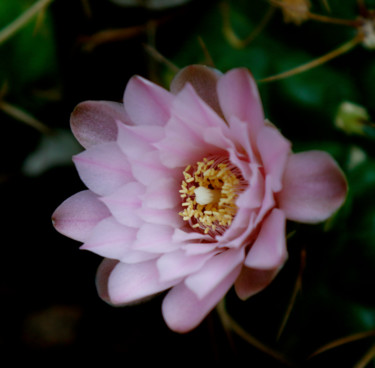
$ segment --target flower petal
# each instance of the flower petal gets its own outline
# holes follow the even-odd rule
[[[261,291],[269,285],[275,277],[279,271],[279,269],[263,270],[254,269],[243,267],[240,274],[237,279],[235,283],[235,289],[236,293],[240,299],[245,300],[252,296]]]
[[[111,212],[118,222],[124,225],[132,227],[139,227],[144,222],[140,218],[136,213],[136,210],[140,208],[142,204],[140,197],[146,191],[143,185],[137,182],[131,182],[126,184],[122,187],[116,191],[107,196],[100,198],[107,206]]]
[[[227,121],[230,122],[233,116],[237,117],[239,120],[248,122],[250,136],[256,137],[259,130],[264,124],[264,117],[263,110],[256,83],[248,70],[244,68],[238,68],[230,71],[223,75],[218,82],[218,96],[222,110]]]
[[[184,88],[187,83],[191,84],[200,98],[204,101],[215,111],[220,115],[223,115],[219,103],[217,93],[217,81],[222,74],[216,70],[203,65],[192,65],[187,67],[186,67],[179,71],[171,82],[170,89],[173,94],[176,94]]]
[[[170,116],[170,107],[174,96],[169,92],[161,87],[139,76],[133,76],[128,83],[124,95],[124,106],[130,118],[135,125],[165,125]]]
[[[169,291],[163,301],[162,310],[165,321],[171,330],[181,333],[188,332],[198,326],[229,290],[238,276],[241,266],[239,265],[230,271],[232,272],[225,275],[211,292],[200,300],[195,293],[183,283],[178,284],[173,289]]]
[[[179,191],[181,183],[177,183],[174,178],[162,178],[154,183],[153,185],[148,186],[146,192],[142,197],[143,204],[145,207],[157,209],[166,209],[175,208],[176,206],[181,204],[181,199]]]
[[[328,219],[343,203],[346,197],[347,191],[347,183],[344,175],[333,158],[328,153],[321,151],[308,151],[291,155],[288,160],[285,171],[283,181],[283,190],[278,194],[279,206],[285,213],[288,219],[305,223],[316,223]]]
[[[176,249],[178,247],[172,241],[173,231],[174,233],[174,228],[170,226],[166,225],[148,224],[146,223],[141,226],[137,233],[137,239],[134,245],[134,249],[151,252],[158,253],[162,253],[171,251]]]
[[[119,263],[115,266],[110,275],[108,281],[108,294],[111,303],[115,305],[123,305],[141,301],[145,298],[151,296],[167,289],[179,282],[181,280],[176,280],[165,282],[159,281],[159,275],[155,260],[150,260],[150,261],[134,264],[129,264]]]
[[[95,193],[101,195],[106,195],[111,193],[130,181],[134,180],[131,171],[130,166],[124,155],[115,143],[103,143],[92,147],[87,150],[82,152],[74,157],[73,160],[76,166],[81,179],[85,183],[87,187]]]
[[[188,277],[185,281],[186,286],[194,292],[198,299],[202,299],[211,293],[234,269],[244,261],[244,249],[229,249],[217,255],[207,262],[204,268]]]
[[[152,185],[156,181],[168,177],[176,177],[177,172],[181,174],[180,168],[176,170],[170,169],[164,166],[160,161],[159,152],[155,151],[150,151],[139,155],[137,158],[133,157],[130,161],[132,172],[134,176],[137,180],[143,184],[147,185]]]
[[[159,271],[161,280],[164,281],[176,279],[186,276],[197,271],[203,267],[207,260],[213,257],[214,253],[212,252],[201,254],[193,255],[189,255],[183,250],[179,249],[172,252],[166,253],[158,259],[157,264]]]
[[[99,295],[105,302],[110,303],[108,291],[108,279],[111,273],[114,268],[119,262],[119,261],[111,259],[104,259],[100,264],[97,271],[95,283],[96,283],[97,290]]]
[[[268,270],[278,268],[286,261],[287,257],[285,226],[286,221],[284,213],[280,210],[275,208],[272,211],[264,221],[260,231],[247,256],[244,263],[246,267],[257,269]]]
[[[55,211],[52,216],[53,224],[59,232],[73,239],[84,242],[88,237],[95,226],[103,219],[111,215],[105,205],[99,201],[97,196],[90,191],[86,190],[77,193],[64,201]]]
[[[120,103],[105,101],[88,101],[78,104],[71,115],[70,123],[72,131],[77,139],[83,147],[87,148],[100,143],[108,141],[115,141],[117,136],[117,125],[116,121],[123,123],[127,123],[129,119],[125,111],[124,106]]]
[[[141,154],[154,150],[152,143],[159,140],[163,137],[164,133],[164,129],[159,126],[131,126],[122,124],[118,124],[118,133],[117,142],[122,152],[129,158],[137,158]]]
[[[275,127],[268,125],[262,128],[257,138],[258,148],[266,174],[272,178],[272,183],[271,187],[274,192],[279,192],[282,188],[282,178],[288,157],[291,152],[291,145],[289,141],[285,139]]]
[[[107,258],[111,258],[121,260],[122,256],[128,251],[135,240],[137,231],[136,229],[119,224],[112,216],[101,221],[92,231],[89,237],[80,249],[89,250],[97,254]]]

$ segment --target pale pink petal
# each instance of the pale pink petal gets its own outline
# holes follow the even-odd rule
[[[244,249],[229,249],[217,255],[207,262],[204,268],[197,272],[186,278],[185,283],[188,288],[194,292],[198,299],[202,299],[211,293],[237,266],[243,262],[244,258]]]
[[[128,123],[129,119],[122,104],[114,102],[104,101],[88,101],[78,104],[71,115],[70,124],[74,135],[83,147],[87,148],[100,143],[108,141],[115,141],[117,136],[117,125],[116,121],[123,123]]]
[[[126,252],[130,249],[136,238],[137,231],[136,229],[119,224],[112,216],[101,221],[93,230],[81,249],[89,250],[101,256],[120,260]]]
[[[182,218],[178,213],[179,211],[176,209],[156,209],[144,207],[136,210],[136,214],[145,222],[152,224],[161,225],[167,225],[175,227],[180,227],[184,226],[184,222]]]
[[[283,185],[283,189],[278,195],[279,206],[285,213],[288,219],[305,223],[315,223],[323,221],[327,219],[337,211],[344,201],[347,193],[347,183],[345,177],[335,161],[330,155],[322,151],[308,151],[291,155],[288,160],[284,174]]]
[[[196,243],[190,242],[192,243],[184,243],[179,247],[183,250],[184,250],[187,255],[190,256],[198,255],[208,253],[217,248],[217,244],[216,242],[212,243]]]
[[[92,147],[73,157],[73,159],[81,179],[85,183],[88,188],[97,194],[104,195],[111,193],[130,181],[134,180],[132,175],[130,166],[126,158],[115,143],[103,143]]]
[[[163,291],[173,286],[181,280],[176,280],[165,282],[159,281],[159,275],[155,260],[150,261],[134,264],[130,264],[118,263],[111,272],[108,282],[108,293],[110,302],[115,305],[123,305],[142,301],[143,299]]]
[[[267,217],[262,224],[260,231],[247,256],[244,263],[246,267],[257,269],[268,270],[278,268],[286,261],[287,257],[285,226],[286,221],[284,213],[280,210],[275,208]]]
[[[216,70],[203,65],[192,65],[184,68],[176,74],[170,85],[170,89],[173,94],[176,94],[182,90],[187,83],[191,84],[199,96],[204,101],[214,110],[220,115],[223,115],[219,103],[217,93],[217,81],[222,74]]]
[[[130,118],[135,125],[165,125],[170,116],[170,108],[173,98],[172,94],[161,87],[139,76],[136,76],[131,78],[127,85],[124,95],[124,106]]]
[[[155,148],[152,143],[161,139],[164,135],[164,131],[163,127],[157,126],[131,126],[122,124],[118,124],[118,133],[117,142],[122,152],[129,158],[136,158],[140,155],[146,152],[153,151]]]
[[[55,211],[52,216],[53,224],[58,231],[66,236],[79,241],[84,242],[90,234],[93,228],[103,219],[111,215],[105,205],[99,201],[97,196],[90,191],[86,190],[77,193],[64,201]]]
[[[96,281],[95,279],[97,290],[99,295],[105,302],[110,303],[108,292],[108,279],[111,273],[114,268],[119,262],[119,261],[111,259],[104,259],[100,264],[98,268],[96,276]]]
[[[141,195],[145,193],[145,187],[141,184],[137,182],[131,182],[126,184],[116,191],[109,195],[101,198],[118,222],[124,225],[132,227],[139,227],[143,222],[140,217],[136,214],[136,210],[140,208],[142,204]]]
[[[174,251],[170,252],[163,255],[158,259],[157,264],[159,270],[160,278],[163,281],[171,280],[180,278],[184,277],[201,269],[208,260],[213,257],[215,253],[213,252],[195,255],[189,255],[183,250],[179,250]]]
[[[198,243],[203,242],[207,243],[213,240],[212,239],[209,235],[199,233],[195,231],[194,231],[189,227],[188,227],[184,229],[176,228],[173,235],[173,241],[177,243],[190,242],[188,243],[196,241]]]
[[[170,178],[166,177],[161,179],[157,181],[152,185],[148,186],[146,192],[142,197],[143,205],[146,207],[157,209],[166,209],[175,208],[176,206],[181,204],[181,199],[179,191],[181,188],[181,181],[177,182],[174,178]]]
[[[162,253],[172,251],[177,249],[177,245],[172,242],[172,238],[174,230],[174,228],[170,226],[166,225],[148,224],[143,224],[140,228],[137,233],[137,238],[134,244],[134,249],[156,253]]]
[[[248,70],[243,68],[233,69],[222,76],[218,82],[218,94],[221,108],[227,121],[230,122],[233,115],[242,121],[248,122],[249,134],[255,137],[264,124],[264,114],[256,83]]]
[[[289,141],[285,139],[275,127],[267,125],[262,128],[259,133],[257,139],[258,148],[266,174],[272,178],[272,183],[271,187],[274,192],[279,192],[282,188],[282,178],[287,160],[291,152],[291,145]]]
[[[176,175],[182,174],[180,168],[176,169],[169,169],[161,162],[158,151],[152,151],[141,154],[136,158],[132,158],[130,161],[132,172],[134,176],[137,180],[143,184],[147,185],[151,185],[156,181],[168,177],[176,177]]]
[[[271,175],[267,175],[265,179],[265,190],[262,204],[257,215],[257,220],[255,224],[256,225],[257,225],[262,221],[264,217],[276,204],[275,196],[273,191],[272,188],[273,183],[273,179]]]
[[[172,114],[186,122],[187,124],[191,124],[192,128],[199,134],[199,128],[204,127],[227,127],[227,125],[223,119],[199,96],[191,84],[186,84],[184,88],[177,94],[173,102],[172,110]]]
[[[190,331],[199,325],[203,320],[225,295],[231,287],[238,276],[241,269],[241,265],[238,265],[236,268],[232,269],[230,273],[226,275],[208,295],[201,299],[198,298],[194,292],[183,283],[176,285],[166,296],[163,301],[162,310],[165,321],[171,330],[181,333],[185,333]]]
[[[235,289],[236,293],[240,299],[245,300],[250,297],[261,291],[269,285],[275,277],[279,271],[279,269],[263,270],[254,269],[243,267],[240,274],[237,279],[235,283]]]
[[[185,167],[189,164],[202,160],[206,152],[211,152],[219,149],[209,142],[206,142],[203,131],[208,129],[201,125],[199,129],[195,129],[191,121],[187,122],[177,117],[173,116],[168,123],[166,127],[166,135],[164,139],[154,145],[156,146],[160,152],[160,158],[163,164],[164,165],[170,168],[181,167]],[[222,147],[219,142],[219,147]]]

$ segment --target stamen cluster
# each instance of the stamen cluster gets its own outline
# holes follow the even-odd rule
[[[197,162],[194,166],[188,165],[183,172],[184,179],[182,181],[180,193],[183,200],[182,206],[185,207],[183,211],[179,213],[194,229],[199,229],[205,233],[214,236],[222,233],[230,226],[237,211],[236,200],[240,191],[243,186],[243,179],[240,171],[237,167],[233,166],[227,158],[221,159],[214,159],[205,158],[201,161]]]

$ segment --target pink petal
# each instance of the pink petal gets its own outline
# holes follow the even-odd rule
[[[199,133],[199,127],[205,126],[206,127],[227,127],[223,119],[203,100],[201,98],[192,85],[186,84],[182,90],[176,95],[173,102],[172,111],[173,115],[183,120],[187,124],[192,124],[193,130]]]
[[[161,87],[139,76],[136,76],[131,78],[127,85],[124,95],[124,102],[125,108],[130,118],[135,125],[165,125],[170,116],[170,108],[173,98],[172,94]]]
[[[177,177],[177,175],[181,175],[181,169],[173,170],[168,168],[163,165],[161,161],[159,156],[159,152],[155,151],[151,151],[138,156],[137,158],[132,158],[130,162],[133,175],[137,180],[143,184],[148,185],[152,185],[155,181],[169,177]]]
[[[137,182],[131,182],[126,184],[122,187],[116,191],[109,195],[101,198],[118,222],[124,225],[132,227],[139,227],[144,222],[140,218],[136,213],[137,209],[141,208],[142,202],[140,196],[145,193],[145,187],[141,184]]]
[[[220,107],[216,90],[218,80],[221,75],[221,73],[216,70],[203,65],[192,65],[182,69],[182,70],[177,73],[171,83],[170,89],[173,94],[176,94],[182,90],[187,83],[191,84],[199,96],[204,101],[215,111],[220,115],[223,115]]]
[[[96,285],[98,293],[101,298],[108,303],[110,303],[108,291],[108,279],[111,273],[114,268],[119,262],[120,261],[109,259],[104,259],[99,266],[97,271],[96,278]]]
[[[134,180],[130,170],[130,166],[124,155],[115,143],[102,143],[102,144],[94,146],[73,157],[73,160],[76,166],[81,179],[85,183],[88,188],[97,194],[102,195],[106,195],[116,190],[129,181]]]
[[[232,286],[240,271],[241,267],[240,264],[227,274],[208,295],[201,299],[198,298],[194,292],[183,283],[178,284],[170,291],[168,293],[164,299],[162,307],[163,316],[170,329],[176,332],[183,333],[188,332],[198,326],[202,321],[225,295]]]
[[[116,121],[120,121],[122,123],[127,123],[129,119],[122,104],[108,101],[86,101],[77,105],[72,114],[70,120],[71,128],[77,140],[81,143],[83,147],[87,148],[100,143],[108,141],[115,141],[117,136],[117,125]]]
[[[272,183],[271,187],[274,192],[279,192],[282,188],[282,178],[288,157],[291,152],[291,145],[289,141],[284,138],[276,128],[267,125],[262,128],[257,138],[258,148],[266,174],[272,178]]]
[[[167,289],[176,284],[179,280],[164,282],[159,281],[159,275],[155,260],[134,264],[130,264],[118,263],[111,272],[108,282],[108,294],[111,303],[115,305],[123,305],[141,301],[145,298],[151,296]]]
[[[172,241],[172,239],[174,228],[170,226],[166,225],[148,224],[143,224],[140,228],[137,233],[137,239],[134,245],[134,249],[156,253],[162,253],[172,251],[178,248]]]
[[[148,186],[145,194],[142,196],[143,204],[146,207],[157,209],[166,209],[175,208],[176,206],[181,204],[181,199],[179,191],[181,188],[181,181],[177,182],[174,178],[164,178],[157,181],[152,185]]]
[[[221,108],[227,121],[230,122],[233,115],[238,118],[238,119],[248,123],[250,135],[256,137],[259,130],[264,124],[264,117],[263,110],[256,83],[248,70],[243,68],[233,69],[222,76],[218,82],[218,94]]]
[[[175,209],[156,209],[144,207],[137,210],[136,213],[143,221],[151,224],[162,225],[167,225],[175,227],[181,227],[185,224],[182,218],[178,213],[179,211]]]
[[[184,277],[201,269],[204,265],[214,254],[213,252],[195,255],[189,255],[183,250],[178,249],[178,250],[164,254],[158,259],[157,264],[159,271],[160,275],[160,279],[164,281],[176,279]]]
[[[126,252],[130,249],[136,238],[137,230],[133,228],[127,227],[118,223],[112,216],[101,221],[92,231],[90,235],[81,249],[89,250],[101,256],[120,260]]]
[[[237,266],[243,262],[244,258],[243,249],[232,249],[224,251],[223,253],[217,255],[207,262],[204,268],[188,277],[185,281],[187,287],[194,292],[198,299],[203,299],[213,291]]]
[[[52,216],[53,223],[56,229],[61,233],[73,239],[84,242],[87,238],[94,227],[103,219],[111,215],[108,210],[99,200],[97,196],[93,193],[91,191],[85,190],[74,195],[63,202],[55,211]]]
[[[237,279],[235,283],[235,289],[236,293],[240,299],[245,300],[266,288],[272,281],[275,277],[279,271],[279,269],[263,270],[254,269],[243,267],[240,274]]]
[[[291,220],[307,223],[316,223],[328,219],[342,205],[345,200],[347,192],[347,183],[344,175],[333,158],[328,153],[321,151],[309,151],[291,155],[288,160],[284,174],[283,185],[283,189],[278,195],[279,206],[285,213],[287,218]]]
[[[118,134],[117,141],[120,148],[125,155],[129,158],[137,158],[141,154],[154,150],[152,143],[159,140],[163,137],[164,133],[164,129],[159,126],[132,126],[121,124],[119,124],[118,129]]]
[[[284,213],[280,210],[275,208],[267,217],[262,224],[260,231],[246,258],[244,263],[246,267],[257,269],[268,270],[278,268],[286,261],[287,257],[285,226],[286,221]]]

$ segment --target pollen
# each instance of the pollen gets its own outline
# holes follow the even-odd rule
[[[189,222],[192,228],[213,236],[223,233],[231,224],[236,214],[237,210],[236,200],[239,194],[247,185],[239,169],[230,162],[229,159],[225,158],[205,158],[194,165],[188,165],[183,172],[183,178],[179,192],[182,199],[182,204],[183,210],[179,213],[185,221]]]

